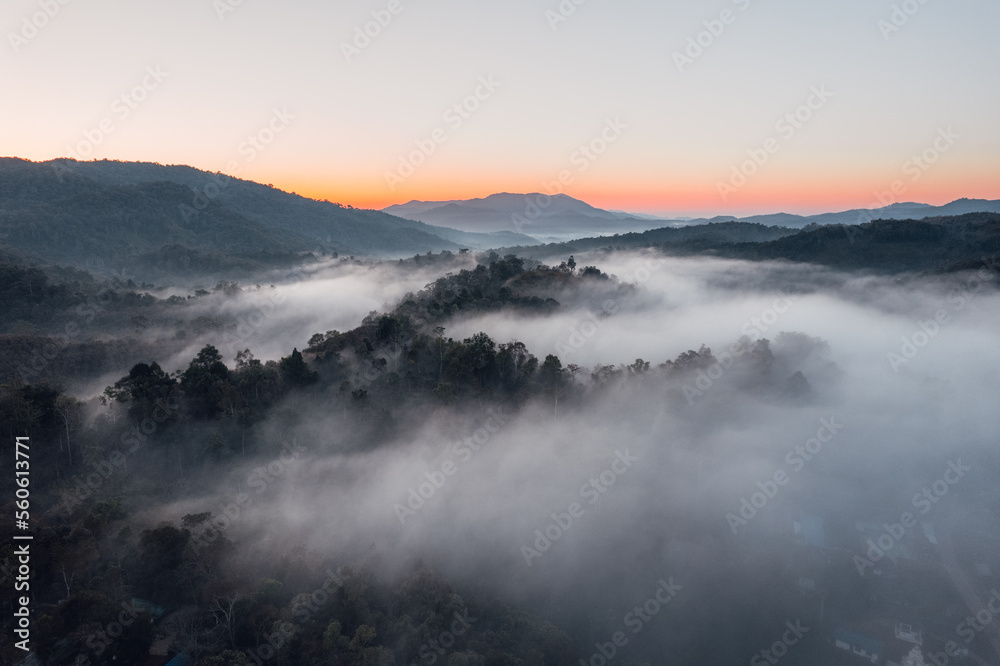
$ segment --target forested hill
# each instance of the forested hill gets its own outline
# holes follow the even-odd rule
[[[0,232],[5,246],[42,261],[101,271],[114,271],[139,264],[146,255],[170,246],[179,246],[201,255],[215,255],[243,259],[252,267],[251,258],[272,262],[293,259],[297,254],[313,247],[305,236],[281,233],[244,217],[212,201],[207,201],[200,211],[192,208],[193,192],[184,186],[166,182],[123,186],[107,186],[74,174],[64,174],[60,181],[50,167],[5,161],[0,164]],[[186,215],[184,206],[192,207]]]
[[[236,270],[252,271],[293,262],[298,253],[314,250],[347,254],[402,256],[418,253],[531,241],[527,236],[472,234],[434,227],[378,212],[304,198],[272,187],[183,166],[108,161],[80,162],[65,159],[42,163],[0,157],[0,242],[39,261],[106,271],[131,267],[134,271],[156,269],[168,273],[199,271],[211,273]]]
[[[579,239],[572,241],[528,247],[524,246],[505,248],[503,252],[510,252],[521,256],[541,259],[550,257],[603,249],[611,247],[621,249],[646,248],[681,243],[696,240],[709,244],[750,242],[754,243],[774,240],[797,234],[800,230],[779,226],[767,226],[757,223],[750,223],[729,221],[679,227],[666,227],[647,231]]]
[[[969,213],[959,216],[937,217],[918,220],[875,220],[864,224],[812,226],[799,230],[733,221],[679,228],[669,228],[532,247],[508,248],[520,256],[544,259],[555,256],[596,250],[654,248],[673,255],[703,255],[756,261],[769,260],[785,260],[826,265],[843,269],[863,269],[887,273],[912,271],[919,272],[949,272],[976,268],[985,264],[993,265],[1000,250],[1000,213]]]
[[[821,264],[843,269],[865,269],[888,273],[909,271],[922,272],[950,272],[995,265],[1000,249],[1000,213],[970,213],[965,215],[914,220],[877,220],[861,225],[834,225],[805,230],[801,233],[768,242],[756,243],[720,244],[692,242],[676,249],[683,252],[756,260],[781,259]]]

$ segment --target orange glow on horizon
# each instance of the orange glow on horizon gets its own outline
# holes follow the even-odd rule
[[[645,213],[672,213],[680,215],[732,215],[742,217],[756,214],[787,213],[806,215],[862,208],[875,208],[894,203],[913,202],[942,205],[961,198],[980,199],[1000,199],[1000,182],[996,179],[981,177],[965,179],[960,183],[908,184],[900,195],[891,195],[890,188],[895,179],[889,178],[877,185],[845,182],[834,184],[828,182],[749,192],[739,192],[724,202],[714,185],[683,189],[674,187],[657,190],[625,188],[567,188],[566,194],[598,208]],[[463,200],[486,197],[499,192],[527,193],[541,191],[540,187],[487,187],[471,184],[441,184],[399,196],[386,193],[384,188],[346,188],[324,183],[276,179],[268,180],[282,189],[315,199],[332,201],[360,208],[379,210],[389,206],[414,200],[427,201]],[[883,204],[876,196],[883,192]]]
[[[1000,200],[1000,174],[991,173],[989,166],[967,165],[953,168],[942,167],[913,182],[896,169],[886,173],[876,169],[832,172],[822,169],[784,173],[777,171],[762,173],[724,200],[717,189],[719,174],[692,173],[676,179],[661,181],[649,174],[632,176],[619,172],[579,179],[566,187],[564,193],[598,208],[650,214],[697,217],[726,216],[744,217],[760,214],[787,213],[806,215],[862,208],[875,208],[894,203],[909,202],[942,205],[961,198]],[[316,200],[327,200],[359,208],[376,210],[414,200],[441,201],[481,198],[501,192],[528,193],[543,191],[545,179],[530,175],[514,176],[489,167],[432,178],[419,173],[393,193],[380,175],[361,175],[319,163],[304,164],[288,162],[283,165],[255,165],[235,175],[240,178],[266,184]],[[153,162],[149,155],[129,154],[108,158]],[[194,161],[190,166],[212,172],[220,166]],[[896,180],[903,184],[903,191],[896,196],[889,191]],[[52,159],[52,155],[24,157],[40,162]],[[181,163],[174,160],[161,159],[160,164]]]
[[[894,164],[890,170],[880,167],[859,168],[799,165],[793,169],[776,169],[758,174],[724,199],[719,190],[720,178],[726,178],[726,173],[705,173],[703,168],[689,173],[662,175],[615,171],[576,177],[562,192],[598,208],[663,215],[698,216],[728,215],[742,217],[759,214],[784,213],[808,215],[862,208],[877,208],[894,203],[913,202],[942,205],[961,198],[1000,199],[1000,179],[981,167],[943,165],[913,181]],[[509,168],[482,166],[459,172],[448,169],[431,174],[419,171],[392,192],[381,174],[351,172],[317,163],[311,167],[285,165],[244,176],[316,199],[325,199],[360,208],[379,209],[412,201],[443,201],[481,198],[501,192],[530,193],[545,191],[545,183],[553,180],[532,169],[512,176]],[[897,196],[889,191],[896,180],[903,185]]]

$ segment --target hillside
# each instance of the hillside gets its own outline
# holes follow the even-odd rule
[[[968,213],[960,216],[933,217],[920,220],[878,220],[858,225],[841,225],[813,226],[800,230],[742,222],[718,222],[688,227],[657,229],[642,233],[582,239],[533,247],[506,248],[505,251],[535,259],[543,259],[587,251],[656,248],[670,254],[687,256],[702,255],[759,261],[782,260],[820,264],[843,269],[863,269],[886,273],[913,271],[924,272],[949,272],[978,267],[995,260],[1000,251],[1000,213]]]
[[[704,244],[690,244],[684,251],[700,253],[707,252],[721,256],[755,260],[782,259],[822,264],[844,269],[867,269],[882,272],[921,271],[946,272],[978,267],[995,260],[1000,251],[1000,213],[969,213],[961,216],[935,217],[919,220],[877,220],[857,226],[831,225],[803,231],[798,234],[763,243],[744,243],[727,246]]]
[[[797,230],[776,226],[766,227],[760,224],[729,221],[674,228],[660,228],[638,233],[616,234],[612,236],[591,237],[560,243],[554,243],[531,247],[515,247],[504,250],[523,256],[539,259],[554,256],[564,255],[608,248],[624,249],[653,247],[665,244],[675,244],[697,240],[712,245],[723,243],[753,243],[769,241],[797,234]]]
[[[308,199],[263,185],[189,167],[110,161],[80,162],[65,159],[40,164],[13,158],[0,158],[0,238],[7,247],[41,262],[61,264],[106,272],[128,269],[150,273],[250,271],[294,263],[300,253],[315,250],[345,254],[393,256],[533,241],[528,236],[473,234],[437,228],[382,213]]]
[[[54,160],[53,164],[107,184],[123,185],[167,181],[183,185],[248,218],[276,228],[299,234],[328,243],[333,242],[341,244],[345,251],[359,254],[402,253],[454,248],[427,236],[432,236],[468,247],[487,249],[501,242],[532,240],[512,234],[469,234],[456,229],[442,228],[373,210],[361,209],[313,199],[282,191],[271,186],[183,166],[111,161],[78,162],[73,160]]]

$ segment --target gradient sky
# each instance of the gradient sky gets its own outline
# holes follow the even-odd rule
[[[0,13],[5,42],[0,47],[0,154],[41,160],[64,156],[152,161],[226,172],[314,197],[371,208],[417,199],[448,199],[540,190],[565,170],[573,177],[564,192],[602,207],[677,215],[813,212],[875,206],[875,193],[899,184],[888,200],[941,204],[960,197],[1000,198],[1000,2],[986,0],[844,0],[822,3],[793,0],[586,0],[554,28],[547,12],[559,12],[560,0],[508,0],[488,3],[465,0],[297,0],[68,0],[5,0]],[[447,139],[393,191],[384,176],[439,127]],[[681,72],[674,56],[727,9],[733,21]],[[401,10],[349,63],[341,47],[390,3]],[[742,186],[722,197],[718,186],[771,137],[777,149]],[[815,85],[834,93],[790,136],[775,124],[806,101]],[[444,117],[450,108],[475,92],[482,76],[501,84],[458,126]],[[580,161],[579,147],[599,137],[608,120],[618,118],[626,127],[600,157]],[[959,135],[924,171],[907,160],[933,148],[941,129]],[[878,21],[891,25],[894,3],[917,9],[898,30],[885,34]],[[272,124],[281,130],[259,152],[246,141]],[[275,108],[295,116],[287,121],[272,121]],[[40,12],[48,2],[59,9],[51,19]],[[145,72],[157,68],[168,76],[158,82]]]

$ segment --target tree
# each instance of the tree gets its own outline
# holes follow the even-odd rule
[[[236,647],[236,642],[235,635],[237,624],[237,615],[238,607],[243,600],[243,594],[240,592],[235,592],[224,596],[217,594],[212,596],[212,601],[211,612],[215,616],[218,626],[222,628],[226,636],[231,647]]]
[[[649,370],[650,363],[644,361],[640,358],[630,365],[626,366],[629,371],[631,375],[641,375],[645,373]]]
[[[563,377],[563,372],[562,364],[559,358],[553,354],[549,354],[545,358],[539,370],[542,382],[549,386],[555,386],[559,384]]]
[[[237,369],[230,373],[229,380],[240,394],[242,401],[237,400],[226,389],[223,393],[221,406],[232,415],[238,416],[243,426],[263,419],[266,408],[277,395],[280,378],[280,371],[274,362],[265,365],[253,357],[248,349],[236,354]]]
[[[215,364],[222,364],[223,358],[217,348],[212,345],[206,345],[191,362],[191,367],[198,367],[208,370],[212,370]]]
[[[480,332],[462,342],[466,347],[466,355],[468,363],[474,373],[479,376],[481,386],[485,385],[488,373],[493,368],[496,355],[495,343],[485,332]]]
[[[133,366],[127,375],[105,390],[105,395],[118,402],[129,403],[129,417],[138,422],[154,416],[158,409],[169,412],[166,408],[174,396],[177,382],[161,369],[156,362],[150,364],[140,363]]]
[[[229,370],[223,362],[221,353],[212,345],[206,345],[190,363],[188,369],[181,374],[181,386],[189,400],[189,404],[195,417],[211,418],[215,416],[219,410],[224,391],[224,386],[229,378]]]
[[[374,627],[362,624],[356,629],[355,634],[350,643],[350,650],[356,652],[360,651],[369,646],[375,641],[377,635]]]
[[[375,339],[377,343],[395,346],[402,340],[405,332],[409,327],[409,319],[405,316],[381,315],[376,321]]]
[[[596,267],[592,266],[587,266],[582,270],[581,277],[605,280],[610,280],[609,276]]]
[[[237,352],[235,356],[236,368],[239,369],[255,364],[259,365],[260,361],[256,360],[252,352],[248,349]]]
[[[323,648],[334,653],[343,652],[348,650],[351,642],[347,637],[343,635],[341,623],[336,620],[332,620],[328,625],[323,634]]]
[[[179,530],[167,522],[155,528],[143,531],[139,539],[140,551],[136,581],[137,596],[167,601],[172,603],[180,599],[182,588],[178,574],[178,569],[183,564],[184,550],[188,543],[191,534],[186,530]]]
[[[222,388],[219,406],[223,414],[231,419],[242,419],[246,414],[247,401],[237,387],[229,383],[225,383]]]
[[[509,393],[513,393],[529,379],[533,373],[538,360],[528,351],[524,343],[517,341],[512,341],[500,345],[496,358],[497,370],[501,387]]]
[[[69,464],[72,465],[72,450],[70,436],[72,431],[75,431],[80,421],[80,403],[75,399],[61,394],[56,400],[55,405],[55,411],[62,421],[65,430],[68,460]]]
[[[454,400],[455,394],[454,387],[449,382],[439,382],[432,392],[434,396],[444,404],[449,404]]]
[[[546,356],[539,371],[540,378],[542,385],[553,395],[553,405],[554,413],[557,412],[559,398],[562,393],[565,386],[565,370],[563,370],[561,362],[557,356],[550,354]]]
[[[315,383],[318,379],[318,373],[314,371],[310,371],[304,360],[302,354],[294,347],[292,354],[288,357],[282,358],[279,365],[281,375],[284,380],[293,386],[304,386]]]
[[[443,369],[445,344],[444,333],[446,329],[440,326],[438,326],[433,329],[433,333],[435,338],[435,344],[438,354],[438,364],[437,379],[440,379]]]
[[[246,666],[238,661],[238,657],[220,661],[208,661],[213,658],[224,657],[236,651],[227,651],[213,657],[200,658],[203,654],[215,652],[222,647],[222,638],[217,631],[212,631],[214,624],[214,619],[211,615],[196,607],[188,607],[170,615],[164,622],[164,629],[174,633],[176,646],[193,659],[198,666]]]
[[[503,282],[524,272],[524,260],[514,255],[506,255],[503,259],[499,259],[492,262],[489,269],[491,275],[498,281]]]

